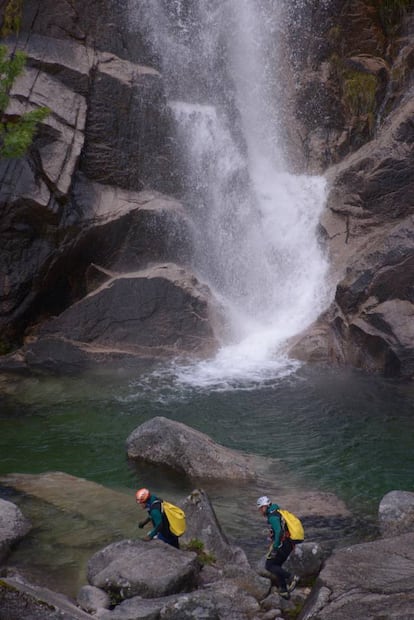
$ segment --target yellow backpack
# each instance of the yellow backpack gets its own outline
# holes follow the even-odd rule
[[[177,506],[167,501],[163,500],[162,505],[164,513],[167,518],[171,532],[178,537],[184,534],[186,527],[186,521],[185,514],[183,510]]]
[[[282,509],[277,509],[282,518],[282,525],[285,524],[288,530],[292,542],[298,543],[303,542],[305,537],[303,525],[298,517],[292,513],[286,510]]]

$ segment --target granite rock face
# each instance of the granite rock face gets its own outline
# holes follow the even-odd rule
[[[127,21],[127,1],[95,0],[86,4],[78,0],[26,0],[18,40],[7,42],[27,52],[27,69],[14,83],[6,119],[41,106],[49,106],[50,114],[42,123],[28,155],[20,160],[0,161],[0,247],[0,353],[6,353],[20,347],[38,326],[65,311],[104,282],[102,269],[119,274],[145,269],[150,265],[171,261],[190,270],[194,232],[178,199],[182,192],[175,137],[159,62],[143,31],[132,32]],[[301,359],[349,366],[409,379],[414,376],[413,291],[413,190],[413,105],[409,92],[414,61],[414,7],[366,0],[335,1],[286,3],[281,20],[280,46],[283,62],[275,70],[275,79],[284,91],[283,141],[293,171],[327,174],[330,191],[321,224],[321,240],[330,256],[332,303],[316,323],[292,341],[291,354]],[[81,348],[57,336],[38,344],[73,367],[95,359],[84,342]],[[24,348],[16,359],[2,361],[2,368],[30,366]],[[216,339],[221,326],[211,321],[210,328]],[[101,363],[117,354],[98,353]],[[197,320],[186,327],[195,326],[194,340],[199,337]],[[200,347],[197,354],[204,355],[212,348]],[[156,343],[149,355],[158,356]]]
[[[206,435],[179,422],[158,416],[142,424],[131,433],[127,440],[127,451],[129,458],[154,463],[165,465],[183,473],[193,479],[216,479],[253,480],[257,477],[254,468],[254,462],[251,457],[227,448],[216,443]]]
[[[0,500],[0,563],[6,558],[12,546],[25,536],[31,530],[31,525],[29,521],[22,513],[20,509],[11,502],[1,499]]]
[[[25,158],[0,162],[0,202],[2,213],[0,228],[0,305],[1,353],[22,344],[25,331],[62,312],[90,292],[93,265],[118,272],[135,271],[165,260],[186,265],[191,251],[191,231],[180,203],[164,194],[178,188],[171,156],[170,113],[165,100],[161,76],[139,34],[131,37],[126,18],[126,7],[110,0],[90,3],[34,0],[24,3],[21,28],[17,40],[9,39],[6,44],[23,50],[27,57],[26,68],[13,84],[5,119],[12,119],[30,110],[45,106],[51,111],[39,127],[33,144]],[[62,346],[59,358],[64,358],[68,347]]]
[[[414,377],[414,334],[413,330],[414,300],[412,287],[414,263],[413,226],[414,183],[411,172],[414,161],[412,120],[414,106],[411,100],[406,100],[379,133],[377,138],[371,141],[330,171],[331,187],[327,208],[322,221],[331,258],[332,279],[337,282],[335,298],[325,315],[301,337],[291,351],[299,357],[314,358],[357,367],[391,376]]]
[[[412,585],[414,576],[414,534],[410,533],[396,537],[362,544],[338,550],[330,557],[320,574],[311,595],[299,616],[300,620],[326,620],[347,620],[351,618],[368,618],[381,617],[388,620],[413,617],[414,594]]]

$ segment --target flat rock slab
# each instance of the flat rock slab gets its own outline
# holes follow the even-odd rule
[[[29,583],[16,577],[0,578],[0,618],[10,620],[90,620],[92,616],[78,608],[67,598],[49,590]]]
[[[317,581],[311,596],[300,616],[300,620],[347,620],[351,618],[369,620],[377,618],[384,620],[412,620],[414,616],[414,532],[393,538],[383,539],[338,550],[328,560]]]
[[[121,524],[127,522],[136,523],[138,513],[133,495],[113,490],[91,481],[61,472],[48,472],[43,474],[10,474],[0,478],[1,484],[48,503],[60,510],[77,515],[92,522],[106,525],[109,531],[119,528]]]
[[[145,542],[138,540],[124,540],[108,546],[95,554],[88,563],[88,579],[90,584],[109,592],[114,593],[124,599],[139,596],[146,598],[153,598],[192,590],[195,586],[200,567],[195,553],[178,550],[163,542],[156,540]]]

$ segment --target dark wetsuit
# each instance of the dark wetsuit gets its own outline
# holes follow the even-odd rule
[[[265,568],[276,577],[279,586],[282,591],[286,590],[287,584],[291,579],[291,574],[282,568],[282,564],[286,561],[288,557],[294,548],[294,544],[289,537],[287,537],[282,526],[281,517],[278,512],[279,506],[276,504],[271,504],[267,509],[265,514],[268,522],[271,528],[271,532],[273,543],[266,560]]]
[[[148,536],[152,539],[155,537],[179,549],[179,538],[170,531],[168,520],[162,509],[162,500],[155,495],[151,495],[145,504],[145,508],[146,508],[153,525],[153,529],[149,532]]]

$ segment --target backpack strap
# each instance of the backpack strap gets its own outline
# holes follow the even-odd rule
[[[283,533],[280,539],[280,543],[283,543],[286,539],[290,538],[290,534],[286,521],[283,516],[278,509],[273,512],[277,513],[280,519],[281,527]]]

